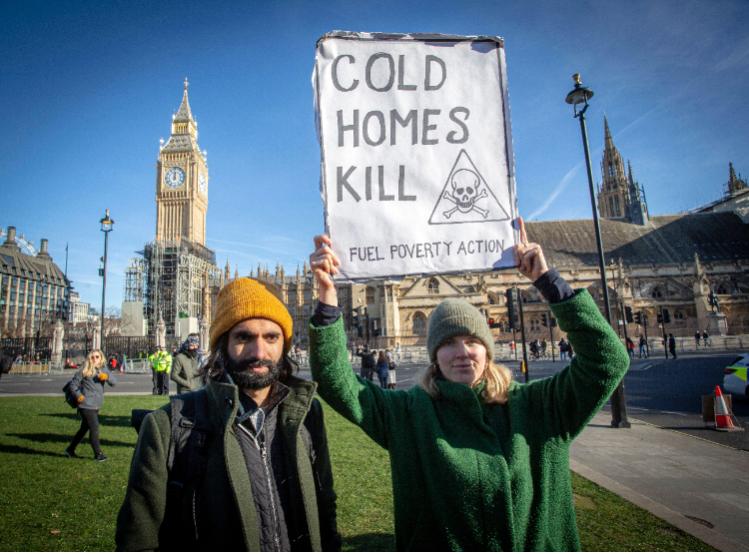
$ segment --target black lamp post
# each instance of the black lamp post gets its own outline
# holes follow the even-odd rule
[[[108,235],[112,230],[114,222],[110,217],[109,209],[105,209],[105,216],[100,221],[101,228],[100,229],[104,234],[104,250],[102,276],[103,280],[102,289],[102,304],[100,318],[100,347],[103,352],[104,350],[104,324],[105,304],[106,282],[108,247]]]
[[[588,140],[585,119],[585,113],[589,105],[588,101],[594,94],[592,90],[582,85],[580,74],[575,73],[573,77],[575,84],[574,89],[567,94],[565,101],[573,106],[575,118],[579,119],[580,123],[586,166],[595,232],[602,291],[606,318],[610,325],[612,320],[604,258],[604,254],[594,188]],[[622,381],[611,396],[612,414],[611,426],[617,428],[627,428],[631,426],[627,418],[626,403],[624,393],[624,386]],[[581,104],[582,108],[577,110]]]

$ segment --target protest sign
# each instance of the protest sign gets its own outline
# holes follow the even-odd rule
[[[313,83],[322,159],[321,193],[325,211],[325,225],[342,263],[342,277],[356,279],[390,276],[484,270],[515,265],[511,251],[517,240],[512,224],[517,214],[503,40],[497,37],[472,37],[437,35],[397,35],[333,32],[318,39]]]

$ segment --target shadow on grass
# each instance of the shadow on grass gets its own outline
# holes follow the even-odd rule
[[[53,417],[71,420],[78,420],[80,419],[76,411],[73,411],[71,408],[71,411],[64,413],[51,413],[39,414],[40,416],[45,417]]]
[[[52,442],[66,445],[70,443],[74,433],[69,434],[37,433],[6,433],[5,435],[35,442],[44,443],[48,443]],[[103,437],[100,437],[100,442],[102,446],[111,446],[134,447],[135,445],[136,439],[135,434],[132,442],[126,442],[113,440],[109,440]]]
[[[66,458],[65,454],[61,451],[59,453],[33,449],[15,445],[6,445],[0,444],[0,453],[33,455],[38,456],[47,456],[59,458]]]
[[[99,414],[99,421],[102,426],[103,425],[117,427],[131,427],[131,420],[130,416],[125,416],[103,415]],[[75,410],[68,413],[51,413],[39,414],[44,417],[52,417],[70,420],[76,420],[80,421],[80,418]]]
[[[387,551],[391,552],[395,550],[395,542],[394,535],[381,533],[370,533],[366,534],[358,535],[343,538],[342,550],[346,551],[355,551],[359,552],[374,551]]]

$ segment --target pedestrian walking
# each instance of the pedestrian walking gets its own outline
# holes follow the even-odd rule
[[[560,361],[563,361],[567,359],[567,343],[564,338],[563,336],[559,341],[558,345],[560,354]]]
[[[194,390],[201,386],[199,375],[199,361],[198,357],[200,342],[200,336],[196,333],[190,333],[182,344],[178,353],[173,359],[170,374],[171,380],[175,382],[177,386],[177,393],[180,394]]]
[[[4,374],[9,373],[14,363],[14,357],[9,349],[2,348],[0,351],[0,378]]]
[[[534,339],[530,344],[530,347],[531,353],[534,359],[538,359],[539,357],[539,351],[540,347],[538,339]]]
[[[646,339],[641,335],[639,338],[639,357],[640,359],[649,357],[648,346]]]
[[[76,392],[78,405],[77,411],[81,421],[80,428],[64,451],[65,455],[72,458],[78,457],[75,452],[78,445],[88,432],[95,460],[99,462],[107,461],[107,457],[101,450],[98,414],[103,404],[104,390],[104,384],[111,386],[116,385],[116,376],[111,373],[105,365],[106,360],[104,354],[99,350],[93,350],[88,355],[82,369],[75,373],[70,383],[70,390]]]
[[[708,330],[703,330],[702,334],[703,344],[704,348],[712,344],[711,343],[709,335],[707,331]]]
[[[674,337],[673,334],[669,334],[668,337],[668,346],[669,352],[670,352],[673,359],[677,359],[676,350],[676,342]]]
[[[147,357],[152,368],[153,386],[152,395],[169,395],[169,377],[172,364],[172,355],[165,350],[162,345],[157,345],[156,351]]]
[[[396,388],[397,384],[397,362],[393,359],[388,360],[388,375],[387,388],[392,390]]]
[[[700,341],[701,335],[699,330],[697,330],[694,335],[695,341],[695,345],[696,349],[698,349],[700,345]]]
[[[376,364],[376,370],[381,388],[387,388],[387,384],[389,367],[388,361],[384,351],[379,351]]]
[[[356,355],[360,357],[361,363],[360,376],[363,378],[371,381],[376,367],[376,363],[375,354],[369,349],[368,344],[365,344],[363,348],[357,351]]]
[[[385,358],[387,358],[388,364],[388,379],[387,388],[394,389],[398,382],[397,375],[396,377],[395,371],[398,365],[395,361],[395,357],[390,350],[385,350]]]
[[[494,363],[494,340],[484,314],[462,299],[446,299],[430,315],[426,339],[430,363],[419,386],[406,390],[386,391],[352,375],[343,351],[346,333],[339,309],[334,315],[329,308],[339,303],[332,275],[337,273],[338,260],[329,236],[315,236],[315,250],[310,259],[320,299],[310,327],[311,370],[322,398],[389,452],[392,473],[395,521],[395,550],[443,551],[452,550],[487,551],[493,550],[566,551],[580,550],[569,468],[569,446],[618,385],[630,364],[626,351],[587,290],[573,291],[556,270],[548,270],[541,246],[527,242],[524,226],[520,219],[520,241],[515,250],[520,273],[530,279],[549,302],[561,329],[565,330],[579,353],[566,369],[550,377],[525,384],[513,382],[510,370]]]
[[[626,346],[627,352],[630,358],[630,359],[634,358],[634,343],[628,336],[626,339]]]
[[[336,499],[321,404],[315,397],[315,385],[292,375],[298,368],[289,355],[293,334],[293,318],[284,304],[260,281],[238,277],[222,288],[218,295],[210,333],[210,354],[205,367],[205,387],[176,397],[168,405],[145,416],[134,452],[124,502],[118,515],[115,539],[117,550],[136,551],[340,551],[340,539],[336,523]],[[180,430],[192,405],[192,426],[183,451],[173,447],[173,433]],[[170,408],[180,402],[181,410],[176,412]]]

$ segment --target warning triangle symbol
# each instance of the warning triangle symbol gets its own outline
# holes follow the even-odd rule
[[[456,159],[437,200],[429,220],[430,225],[501,221],[510,219],[509,211],[499,201],[465,150],[462,149]]]

